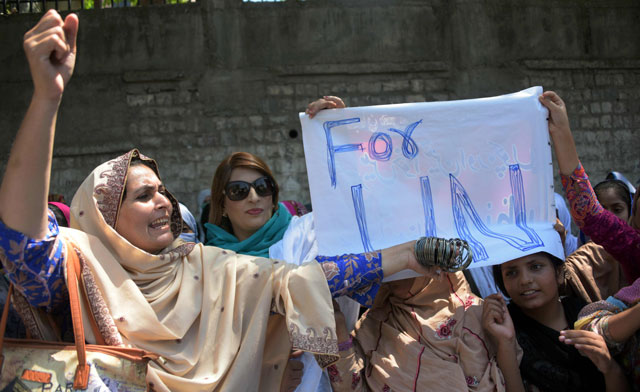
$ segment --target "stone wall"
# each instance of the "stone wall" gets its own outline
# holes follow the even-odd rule
[[[233,151],[246,150],[260,155],[271,165],[282,187],[282,198],[310,202],[298,113],[321,94],[341,95],[350,106],[472,98],[509,93],[537,84],[560,92],[568,106],[581,158],[592,178],[598,182],[611,168],[622,172],[635,182],[640,176],[640,3],[632,0],[606,1],[556,0],[312,0],[277,3],[243,3],[239,0],[203,0],[193,4],[81,11],[77,68],[62,104],[58,122],[51,190],[70,197],[89,171],[99,163],[135,146],[158,160],[166,185],[194,211],[197,191],[208,187],[218,161]],[[0,18],[0,131],[5,142],[0,145],[0,169],[4,170],[11,142],[30,99],[31,84],[20,38],[38,19],[38,15],[16,15]]]

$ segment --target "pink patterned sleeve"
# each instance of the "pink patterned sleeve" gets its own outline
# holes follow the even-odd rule
[[[572,217],[578,226],[596,243],[604,247],[621,265],[628,281],[633,283],[640,275],[640,233],[625,222],[603,208],[598,201],[589,181],[588,176],[580,163],[570,176],[561,176],[562,182],[570,207]]]

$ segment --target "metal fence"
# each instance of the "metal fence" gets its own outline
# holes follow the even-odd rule
[[[128,7],[133,7],[162,4],[171,4],[190,3],[198,0],[1,0],[2,6],[0,13],[6,15],[24,13],[42,13],[50,9],[55,9],[59,11],[71,11],[87,9],[119,8]]]

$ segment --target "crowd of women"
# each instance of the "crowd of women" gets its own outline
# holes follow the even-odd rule
[[[279,186],[267,163],[247,152],[232,153],[216,168],[201,225],[164,187],[156,162],[135,149],[95,168],[78,189],[69,208],[61,204],[47,204],[57,109],[74,69],[79,21],[73,13],[64,19],[51,10],[23,38],[34,86],[33,98],[14,142],[0,189],[0,254],[5,276],[16,288],[22,301],[13,302],[31,336],[50,337],[24,308],[38,308],[58,316],[59,338],[64,339],[68,301],[64,270],[69,254],[79,255],[86,284],[84,317],[96,319],[97,331],[86,330],[86,341],[141,348],[158,354],[162,360],[148,362],[147,388],[160,391],[279,391],[370,391],[620,391],[640,389],[637,334],[640,324],[640,238],[637,199],[623,181],[609,180],[593,188],[578,159],[563,99],[549,90],[539,97],[549,112],[549,129],[572,217],[588,241],[562,260],[543,251],[493,266],[493,281],[500,291],[480,299],[471,275],[446,270],[465,253],[460,241],[432,240],[453,254],[445,259],[415,251],[426,238],[371,253],[340,255],[318,255],[312,217],[299,202],[279,202]],[[319,110],[345,107],[340,97],[325,97],[308,105],[307,114],[313,117]],[[411,268],[422,276],[382,284],[384,277]],[[556,226],[566,245],[570,227]]]

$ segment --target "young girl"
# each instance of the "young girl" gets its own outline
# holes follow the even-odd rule
[[[611,357],[603,338],[594,332],[570,330],[576,320],[580,309],[586,304],[576,297],[567,297],[560,299],[558,291],[562,261],[544,252],[540,252],[509,261],[493,267],[494,277],[502,292],[512,300],[508,307],[500,294],[493,294],[485,299],[483,314],[483,328],[498,347],[497,361],[503,372],[508,391],[626,391],[628,387],[620,367]],[[516,340],[524,352],[519,370],[514,366],[516,355]]]
[[[631,208],[631,197],[627,185],[622,181],[614,179],[609,179],[599,183],[594,187],[594,191],[597,198],[602,207],[624,221],[628,221],[630,216]]]

